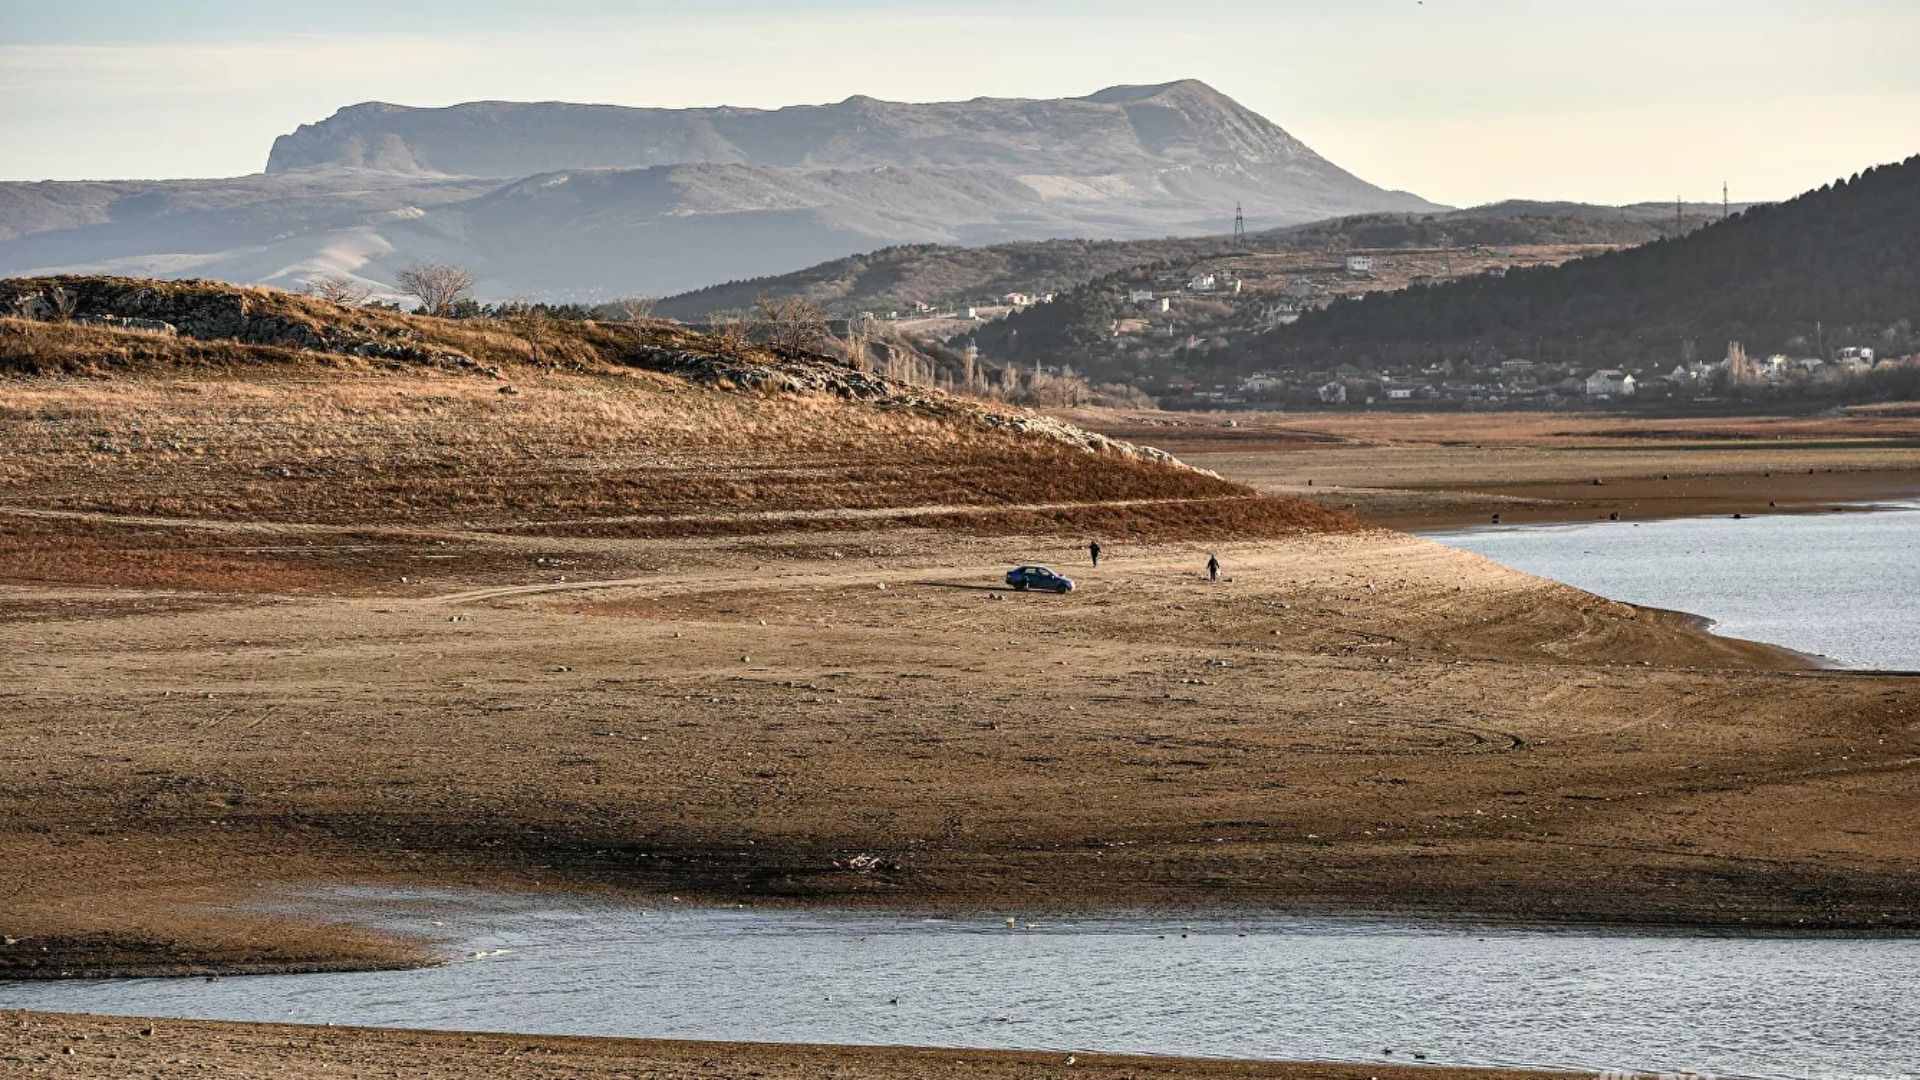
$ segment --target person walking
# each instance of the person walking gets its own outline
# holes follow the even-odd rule
[[[1098,568],[1102,551],[1101,545],[1096,540],[1090,542],[1089,549],[1092,566]]]
[[[1219,578],[1220,564],[1216,555],[1210,553],[1206,568],[1210,581],[1218,582]]]

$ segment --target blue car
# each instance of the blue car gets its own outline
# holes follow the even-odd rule
[[[1005,578],[1007,585],[1017,591],[1027,591],[1031,589],[1048,590],[1063,594],[1070,592],[1076,587],[1074,581],[1045,567],[1028,565],[1017,567],[1007,573]]]

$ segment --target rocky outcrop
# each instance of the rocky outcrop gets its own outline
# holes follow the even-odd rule
[[[57,278],[0,280],[0,311],[43,321],[69,319],[81,325],[173,335],[209,341],[223,341],[475,370],[498,377],[499,368],[484,365],[459,352],[418,342],[345,312],[337,319],[319,319],[289,294],[238,288],[215,282],[171,281],[86,276]]]

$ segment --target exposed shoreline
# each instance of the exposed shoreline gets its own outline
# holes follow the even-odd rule
[[[1056,1074],[1112,1080],[1160,1077],[1179,1080],[1540,1080],[1582,1074],[1571,1072],[1398,1064],[1246,1061],[1053,1051],[997,1051],[954,1048],[683,1041],[177,1020],[0,1011],[0,1032],[15,1063],[57,1066],[62,1076],[86,1078],[143,1075],[271,1075],[301,1080],[369,1069],[427,1079],[501,1076],[505,1061],[512,1076],[580,1080],[643,1075],[661,1080],[690,1080],[749,1075],[774,1080],[800,1080],[825,1074],[852,1080],[974,1078],[1014,1080]]]
[[[0,976],[408,967],[434,960],[419,942],[240,908],[261,888],[376,883],[892,911],[1261,911],[1511,925],[1887,937],[1919,933],[1920,681],[1896,674],[1817,670],[1784,649],[1705,634],[1692,617],[1619,604],[1402,533],[1346,527],[1256,540],[1123,512],[1099,518],[1108,556],[1096,572],[1069,531],[826,520],[819,529],[659,536],[610,528],[527,534],[514,521],[560,519],[545,508],[493,511],[497,527],[408,503],[391,528],[327,517],[336,485],[371,500],[357,473],[242,479],[263,512],[227,510],[232,493],[188,470],[147,470],[50,439],[18,463],[0,503],[67,513],[75,487],[112,468],[82,521],[0,518],[11,574],[0,581],[0,650],[16,660],[0,679],[11,736],[0,755]],[[1355,479],[1439,487],[1496,460],[1536,467],[1532,452],[1470,457],[1352,446],[1335,452]],[[491,450],[458,461],[427,439],[407,499],[466,499]],[[1047,561],[1081,579],[1071,597],[1010,595],[997,582],[1010,563]],[[587,487],[580,506],[625,510],[626,494],[590,487],[620,473],[584,456],[558,475]],[[749,484],[763,464],[744,457],[736,475],[685,498],[782,498],[792,488]],[[485,418],[498,395],[382,391]],[[1274,1066],[1282,1076],[1381,1075],[1383,1067]],[[1294,464],[1262,458],[1248,480],[1281,491]],[[183,1039],[217,1055],[230,1030],[182,1026]],[[230,465],[243,478],[280,459],[243,445]],[[858,1051],[803,1047],[766,1060],[845,1060]],[[331,436],[301,413],[285,429],[295,446]],[[337,461],[354,463],[379,429],[355,426]],[[88,409],[122,409],[123,398],[80,388]],[[1211,552],[1227,567],[1216,585],[1200,569]],[[338,1053],[385,1052],[370,1035]],[[501,498],[545,498],[522,484]]]

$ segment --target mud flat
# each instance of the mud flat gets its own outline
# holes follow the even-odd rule
[[[153,1020],[0,1012],[1,1074],[82,1077],[256,1077],[329,1078],[394,1074],[440,1080],[474,1077],[603,1078],[649,1077],[664,1080],[710,1080],[717,1077],[810,1078],[826,1075],[861,1080],[910,1077],[1023,1078],[1055,1075],[1130,1080],[1513,1080],[1565,1074],[1433,1067],[1208,1061],[1114,1055],[901,1048],[684,1042]]]
[[[1907,410],[1866,407],[1807,416],[1650,417],[1613,414],[1505,413],[1332,413],[1174,414],[1095,412],[1070,414],[1099,430],[1164,446],[1187,460],[1271,493],[1315,500],[1390,527],[1416,530],[1486,524],[1496,513],[1507,525],[1606,520],[1639,520],[1734,513],[1821,512],[1920,497],[1920,417]]]

